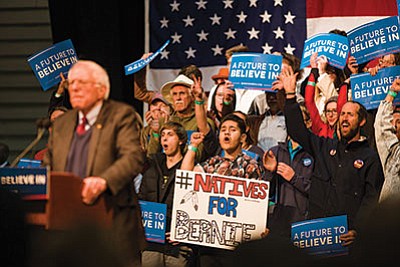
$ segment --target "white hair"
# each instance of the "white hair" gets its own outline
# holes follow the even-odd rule
[[[78,65],[82,65],[90,69],[92,75],[96,82],[105,87],[106,91],[105,92],[104,98],[106,101],[109,97],[110,91],[110,84],[109,77],[107,72],[102,66],[95,62],[90,60],[78,60],[71,68],[71,69]]]

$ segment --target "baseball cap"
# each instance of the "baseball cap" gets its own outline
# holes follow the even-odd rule
[[[157,92],[153,95],[152,101],[151,99],[150,104],[152,104],[157,101],[161,101],[167,105],[170,105],[170,103],[163,97],[161,93]]]

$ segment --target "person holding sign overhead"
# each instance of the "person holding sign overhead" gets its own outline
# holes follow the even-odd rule
[[[308,79],[305,91],[305,105],[310,112],[312,123],[312,132],[319,136],[333,138],[336,134],[336,123],[342,107],[347,100],[347,96],[349,85],[349,79],[340,85],[339,96],[332,96],[325,102],[323,111],[325,122],[320,114],[315,101],[315,91],[317,91],[317,87],[316,83],[319,76],[318,66],[326,66],[326,60],[322,58],[318,58],[318,54],[314,53],[310,59],[310,63],[312,69]],[[354,58],[350,59],[348,64],[350,69],[353,70]],[[336,75],[332,73],[328,75],[332,81],[335,81]]]
[[[382,167],[378,155],[369,145],[365,137],[361,136],[361,128],[366,122],[366,108],[357,102],[349,101],[343,107],[339,119],[339,128],[340,136],[338,140],[319,137],[307,130],[303,121],[300,109],[296,101],[295,93],[296,83],[296,74],[289,69],[280,74],[286,92],[285,115],[288,128],[288,134],[306,150],[315,160],[315,168],[312,176],[309,197],[310,219],[347,214],[348,219],[349,231],[339,237],[344,246],[349,246],[356,240],[358,228],[363,221],[367,219],[372,209],[377,203],[384,179]]]

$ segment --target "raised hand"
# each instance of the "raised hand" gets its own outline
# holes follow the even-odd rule
[[[317,60],[318,56],[318,53],[316,52],[312,54],[310,58],[310,64],[311,68],[318,68]]]
[[[273,172],[276,171],[277,167],[277,162],[276,157],[272,151],[270,150],[266,152],[265,152],[263,156],[263,165],[267,171]]]
[[[284,69],[279,76],[279,79],[282,83],[283,87],[285,90],[286,94],[294,94],[296,90],[296,78],[298,74],[299,73],[294,73],[292,67],[288,67]]]
[[[317,58],[317,63],[320,75],[321,74],[322,74],[326,72],[326,69],[328,64],[328,60],[326,56],[322,55]]]
[[[192,75],[192,79],[194,82],[195,83],[191,86],[192,94],[193,95],[195,99],[199,100],[203,100],[203,88],[201,86],[201,78],[196,78],[196,76],[194,75]]]
[[[350,70],[352,74],[357,74],[358,72],[358,64],[354,56],[350,56],[348,60],[347,65],[348,69]]]
[[[205,137],[203,133],[199,132],[193,132],[191,136],[190,143],[192,146],[197,147],[203,142],[204,138]]]

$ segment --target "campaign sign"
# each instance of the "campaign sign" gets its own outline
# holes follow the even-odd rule
[[[259,90],[272,91],[272,84],[277,78],[281,71],[282,60],[282,56],[278,55],[271,55],[259,53],[233,53],[231,64],[230,66],[229,79],[234,85],[234,89],[244,89]]]
[[[37,168],[41,166],[41,161],[39,160],[33,160],[25,158],[21,158],[18,163],[17,166],[17,167],[22,168]]]
[[[344,255],[348,254],[348,247],[342,246],[339,236],[348,232],[347,219],[346,214],[341,216],[338,216],[322,218],[298,222],[292,224],[291,237],[293,244],[301,249],[304,249],[308,254],[312,255],[335,256]]]
[[[167,40],[155,53],[151,54],[148,58],[144,59],[141,59],[129,64],[124,67],[125,69],[125,75],[129,75],[135,73],[140,70],[148,64],[162,52],[170,42],[170,40]]]
[[[366,62],[386,54],[395,53],[400,51],[399,16],[393,16],[387,18],[371,22],[360,26],[348,32],[348,37],[351,55],[355,57],[358,64]]]
[[[142,220],[144,228],[146,240],[152,242],[161,243],[165,243],[166,218],[167,205],[163,203],[150,202],[141,200],[139,200],[140,208],[141,208]]]
[[[46,199],[47,195],[47,168],[0,168],[0,186],[10,191],[20,194],[23,199]]]
[[[310,64],[310,59],[311,55],[317,52],[319,56],[326,56],[330,65],[338,68],[343,69],[346,65],[349,49],[348,39],[344,36],[336,34],[322,33],[313,36],[305,41],[301,63],[300,69],[307,68]]]
[[[269,189],[269,182],[258,180],[189,171],[177,170],[176,173],[171,228],[171,240],[205,246],[232,250],[241,243],[251,240],[261,238],[261,234],[265,231],[267,220]]]
[[[50,47],[28,58],[27,60],[35,75],[39,81],[42,88],[45,91],[61,82],[60,73],[63,73],[64,77],[67,77],[67,74],[71,66],[78,60],[72,41],[69,39],[53,45]]]
[[[364,73],[355,75],[351,75],[350,79],[352,91],[352,99],[364,105],[368,110],[378,108],[380,103],[386,96],[395,78],[400,76],[400,66],[394,66],[381,69],[378,72],[375,76],[370,75],[370,73]],[[394,104],[400,104],[400,95],[393,100]]]

